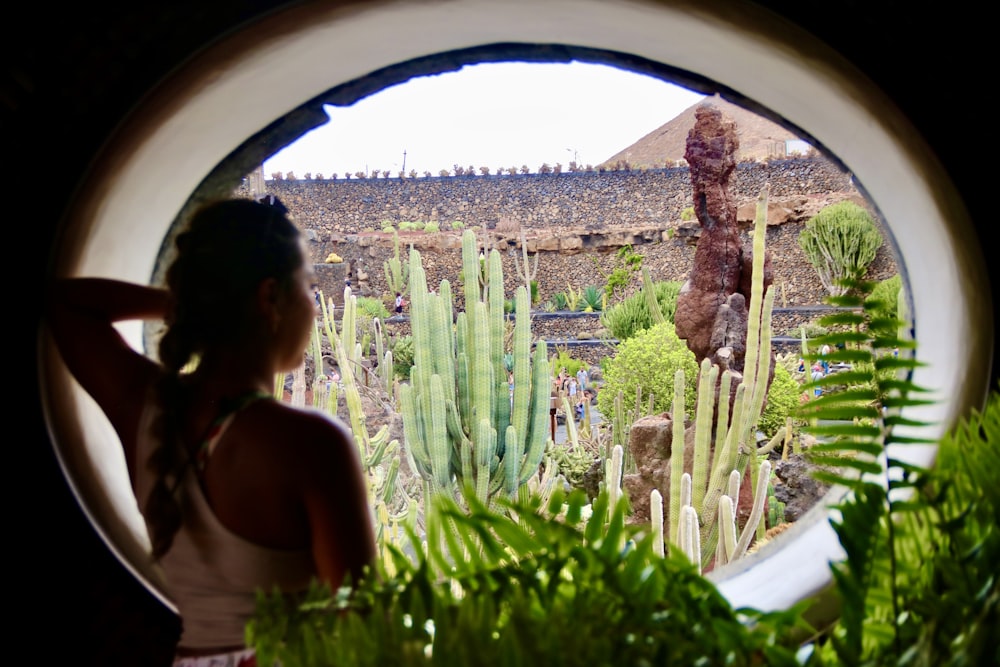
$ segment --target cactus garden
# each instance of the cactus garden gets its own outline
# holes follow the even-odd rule
[[[405,343],[387,334],[383,314],[362,307],[347,287],[339,319],[325,298],[312,352],[313,386],[296,377],[291,399],[340,415],[352,428],[367,478],[381,556],[369,578],[336,592],[315,585],[304,602],[262,594],[247,636],[263,660],[288,665],[699,664],[772,665],[909,664],[904,656],[942,656],[947,638],[934,627],[926,631],[898,612],[904,602],[928,617],[936,613],[926,602],[943,578],[965,586],[964,575],[935,557],[940,577],[922,577],[917,555],[926,539],[940,539],[950,549],[979,548],[997,555],[995,509],[954,515],[966,494],[979,494],[980,470],[962,467],[963,482],[950,489],[937,473],[878,459],[897,425],[920,426],[898,414],[899,407],[920,404],[921,389],[907,382],[914,343],[904,335],[905,295],[898,280],[876,285],[859,280],[873,239],[861,222],[851,227],[866,239],[855,247],[841,241],[837,269],[817,266],[840,310],[800,333],[801,353],[776,355],[772,343],[773,273],[766,245],[768,189],[760,191],[752,236],[741,240],[727,186],[736,134],[733,125],[707,111],[688,139],[697,218],[705,228],[691,274],[684,286],[658,281],[632,255],[593,306],[624,335],[599,377],[596,401],[575,399],[563,377],[588,364],[532,335],[533,280],[538,264],[522,242],[514,294],[507,294],[501,254],[468,228],[461,233],[461,275],[430,286],[420,250],[402,253],[394,230],[394,255],[383,268],[394,293],[407,294],[410,334]],[[844,615],[830,627],[810,627],[805,603],[777,614],[732,608],[703,574],[744,557],[787,528],[785,502],[797,501],[779,492],[791,470],[803,468],[817,483],[817,497],[833,483],[852,489],[835,524],[849,559],[832,567]],[[962,598],[974,635],[951,642],[962,657],[996,655],[996,641],[980,633],[997,619],[997,585],[992,577],[987,587]],[[996,400],[979,426],[954,436],[991,461],[997,457]],[[899,475],[919,494],[910,505],[890,499],[871,477]],[[565,439],[552,438],[556,412],[565,415]],[[933,505],[926,494],[954,494],[955,504]],[[814,364],[841,365],[840,372],[808,373]],[[859,613],[880,620],[877,632],[858,623]],[[833,244],[829,229],[810,248]],[[578,303],[583,297],[569,288],[560,298]]]

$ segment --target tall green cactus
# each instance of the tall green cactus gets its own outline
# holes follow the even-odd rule
[[[526,235],[522,228],[520,236],[521,262],[515,262],[515,267],[517,271],[519,280],[524,284],[530,295],[531,283],[537,274],[539,258],[539,254],[537,251],[533,256],[533,261],[529,260]]]
[[[707,359],[703,360],[698,381],[699,392],[693,424],[693,461],[691,474],[684,472],[685,427],[684,422],[684,373],[679,369],[675,377],[673,455],[670,462],[671,484],[669,520],[667,537],[674,546],[690,554],[697,547],[700,553],[700,566],[705,566],[721,553],[726,557],[719,564],[743,555],[760,519],[766,496],[770,464],[758,471],[754,465],[752,480],[755,490],[755,501],[751,520],[740,537],[730,541],[739,482],[750,463],[764,457],[784,436],[784,429],[780,430],[772,442],[758,449],[753,438],[767,392],[771,343],[771,313],[774,297],[773,288],[764,293],[763,284],[767,199],[766,186],[758,199],[753,242],[753,267],[744,374],[737,388],[730,412],[730,390],[735,376],[727,369],[719,379],[719,369]],[[690,533],[693,517],[697,519],[700,528],[697,541]],[[717,380],[719,384],[719,401],[716,407],[715,390]],[[720,525],[726,542],[719,547]],[[689,489],[690,500],[682,495],[684,489]],[[713,427],[713,415],[718,416]],[[732,491],[735,477],[736,491]]]
[[[362,371],[359,346],[348,342],[355,340],[356,299],[347,287],[339,334],[325,300],[321,299],[323,330],[337,359],[349,415],[349,422],[366,476],[369,499],[372,507],[377,541],[383,551],[383,562],[391,561],[386,548],[390,542],[401,548],[406,536],[397,528],[402,521],[415,521],[415,507],[397,481],[401,458],[397,452],[398,440],[390,440],[388,424],[372,436],[368,430],[358,385],[358,376]],[[337,385],[332,383],[330,395],[325,403],[329,413],[335,416],[337,411]],[[317,328],[314,349],[319,350]],[[323,386],[320,393],[326,393]]]
[[[386,283],[391,294],[406,294],[407,282],[409,275],[409,262],[400,258],[399,239],[398,233],[394,227],[393,232],[393,257],[384,262],[384,268]]]
[[[438,294],[429,293],[419,252],[410,248],[411,324],[415,354],[409,383],[400,385],[400,394],[407,459],[413,470],[428,483],[431,493],[459,493],[469,486],[484,503],[501,492],[513,498],[537,470],[548,438],[549,370],[545,341],[540,341],[531,355],[530,298],[525,287],[518,287],[515,299],[517,316],[513,339],[514,396],[510,398],[504,361],[503,277],[500,254],[494,249],[489,255],[485,293],[476,280],[465,280],[466,311],[459,313],[453,324],[450,283],[443,281]],[[474,231],[468,230],[463,235],[463,272],[468,277],[481,274]]]

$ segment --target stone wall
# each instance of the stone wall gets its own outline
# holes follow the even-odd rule
[[[301,224],[322,236],[380,230],[386,221],[395,225],[407,221],[463,222],[466,227],[487,225],[491,229],[509,219],[531,229],[588,228],[662,226],[680,219],[681,211],[693,203],[687,167],[637,171],[571,172],[548,174],[322,180],[266,181],[267,193],[278,195]],[[764,183],[770,183],[772,199],[780,199],[807,194],[856,193],[848,175],[824,158],[802,158],[739,164],[731,185],[738,201],[749,201],[756,197]]]
[[[697,222],[681,222],[681,211],[693,203],[687,168],[642,171],[379,179],[268,181],[265,188],[285,202],[296,222],[307,232],[321,290],[340,304],[345,277],[350,272],[355,293],[383,298],[392,310],[383,265],[392,254],[392,235],[380,232],[386,222],[437,221],[446,232],[399,232],[402,254],[412,245],[420,251],[430,286],[449,280],[457,297],[461,265],[461,231],[446,230],[457,219],[501,252],[508,295],[520,284],[515,264],[521,261],[520,240],[523,231],[529,251],[538,253],[537,281],[542,303],[571,286],[576,291],[593,284],[601,289],[618,262],[616,252],[630,244],[656,280],[685,280],[690,270],[700,229]],[[847,199],[866,204],[849,177],[834,164],[820,157],[740,164],[730,185],[740,205],[738,216],[749,239],[757,194],[765,183],[770,184],[767,244],[772,254],[776,295],[774,333],[777,337],[817,315],[810,307],[822,303],[825,293],[811,265],[806,260],[796,240],[804,222],[826,204]],[[573,339],[582,332],[600,337],[598,316],[551,319],[540,315],[532,325],[536,336],[548,340]],[[884,279],[897,272],[891,243],[885,243],[868,273],[869,279]],[[584,344],[573,354],[593,362],[606,353],[607,347]],[[342,256],[343,264],[321,263],[332,252]],[[406,332],[408,322],[389,323],[400,333]]]
[[[550,355],[560,348],[565,348],[572,357],[583,360],[594,367],[599,367],[601,360],[614,355],[615,341],[602,339],[605,333],[600,322],[600,312],[554,313],[537,312],[532,315],[532,332],[535,340],[545,340],[550,347]],[[789,335],[795,328],[806,324],[829,312],[829,306],[784,308],[776,306],[772,312],[772,347],[776,353],[790,352],[798,354],[800,349],[800,339]],[[405,315],[401,317],[392,317],[386,321],[386,329],[392,336],[407,335],[411,333],[409,318]]]

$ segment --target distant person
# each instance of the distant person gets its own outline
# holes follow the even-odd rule
[[[400,292],[396,292],[395,301],[395,311],[397,315],[401,315],[403,310],[404,301],[402,296]]]
[[[177,255],[166,273],[166,290],[100,278],[65,279],[51,285],[47,323],[68,370],[101,408],[118,434],[134,491],[151,539],[153,557],[165,572],[169,594],[180,611],[183,628],[174,664],[255,665],[254,653],[245,647],[245,626],[255,610],[257,591],[303,592],[315,578],[337,589],[349,575],[356,582],[376,555],[365,481],[352,434],[340,423],[321,412],[299,410],[273,398],[274,376],[300,366],[317,314],[311,290],[312,276],[300,234],[280,207],[243,200],[225,200],[201,207],[176,240]],[[166,324],[156,361],[134,351],[120,336],[113,323],[129,320],[163,320]]]
[[[576,375],[578,386],[581,392],[585,391],[588,387],[589,378],[589,374],[585,366],[581,366]]]
[[[823,378],[826,374],[821,363],[817,361],[812,367],[811,372],[811,378],[814,382]],[[814,395],[818,396],[822,394],[822,388],[817,386],[814,390]]]
[[[829,345],[824,344],[822,347],[820,352],[821,356],[820,363],[822,367],[824,374],[828,374],[830,366],[829,361],[827,358],[830,353],[831,353],[831,349]]]

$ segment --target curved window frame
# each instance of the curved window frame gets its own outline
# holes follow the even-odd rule
[[[914,382],[933,389],[937,404],[914,410],[913,417],[934,424],[922,434],[935,439],[968,408],[982,405],[986,390],[993,343],[992,313],[977,300],[989,291],[982,252],[959,197],[935,158],[908,122],[877,89],[817,40],[763,11],[722,2],[699,3],[609,0],[395,2],[372,0],[355,4],[305,3],[265,17],[203,51],[152,92],[114,136],[87,175],[54,248],[60,275],[100,275],[147,283],[178,219],[204,198],[231,192],[240,179],[274,152],[328,119],[322,105],[348,103],[413,77],[488,61],[597,62],[651,75],[707,93],[719,93],[806,136],[852,172],[893,233],[901,267],[937,267],[907,275],[922,367],[914,373]],[[83,509],[111,549],[153,592],[170,605],[160,572],[148,563],[146,540],[115,435],[92,401],[71,381],[48,343],[41,349],[42,400],[59,460]],[[795,527],[779,549],[768,549],[720,571],[715,579],[733,605],[777,610],[822,590],[831,582],[827,563],[842,553],[820,507],[816,519]],[[922,465],[933,461],[934,447],[909,447],[899,456]],[[122,326],[129,341],[142,350],[142,327]],[[772,586],[777,576],[795,586]]]

